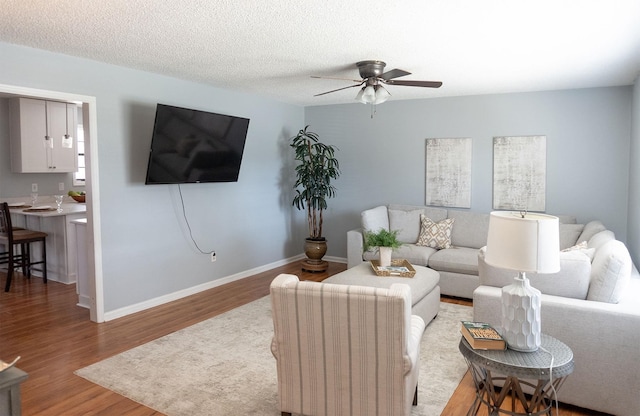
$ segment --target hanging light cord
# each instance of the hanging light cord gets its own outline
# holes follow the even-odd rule
[[[69,138],[69,134],[68,115],[68,104],[65,104],[65,118],[66,126],[65,139],[67,139]]]

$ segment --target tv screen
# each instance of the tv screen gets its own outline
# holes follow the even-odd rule
[[[250,119],[161,104],[157,104],[155,120],[145,184],[166,184],[220,182],[236,182],[238,178]]]

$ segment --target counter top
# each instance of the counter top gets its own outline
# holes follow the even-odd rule
[[[77,261],[78,253],[76,231],[77,225],[71,222],[87,217],[87,209],[86,204],[73,201],[65,198],[61,206],[62,211],[58,213],[56,204],[54,199],[38,198],[35,207],[48,206],[52,208],[42,211],[29,211],[31,203],[26,199],[16,199],[12,201],[6,201],[15,206],[10,208],[12,225],[16,227],[22,227],[29,230],[43,232],[47,234],[45,241],[47,254],[46,258],[47,276],[50,280],[66,284],[71,284],[77,282]],[[40,250],[40,246],[36,246],[36,250]],[[86,245],[82,248],[86,250]]]
[[[62,212],[57,211],[55,202],[51,203],[44,203],[36,205],[37,206],[49,205],[54,210],[38,211],[28,211],[28,208],[20,207],[14,208],[10,208],[11,214],[18,214],[32,216],[43,217],[66,216],[64,215],[79,214],[86,213],[86,204],[73,202],[61,204]]]

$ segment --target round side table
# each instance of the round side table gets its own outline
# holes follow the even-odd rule
[[[476,389],[476,397],[467,414],[469,416],[477,414],[481,406],[485,404],[489,415],[496,416],[501,414],[530,416],[551,415],[552,407],[555,396],[567,377],[573,372],[574,366],[572,350],[565,344],[550,336],[542,334],[541,348],[534,352],[520,352],[513,350],[474,350],[462,336],[459,349],[468,364]],[[511,410],[502,409],[503,402],[507,397],[511,397]],[[524,412],[516,412],[516,403],[523,405]]]

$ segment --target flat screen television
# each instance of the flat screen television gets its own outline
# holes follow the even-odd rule
[[[156,113],[145,184],[168,184],[222,182],[236,182],[238,178],[250,119],[173,106],[157,103]]]

